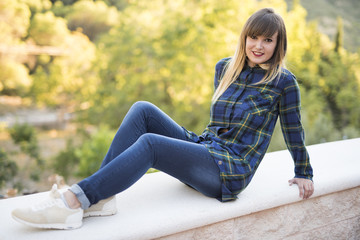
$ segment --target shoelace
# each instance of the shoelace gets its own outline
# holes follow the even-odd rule
[[[57,186],[55,183],[52,187],[51,192],[50,190],[49,198],[44,201],[41,202],[32,206],[32,209],[35,211],[43,210],[43,209],[51,207],[55,205],[60,206],[61,206],[62,200],[58,198],[59,193],[58,192]]]

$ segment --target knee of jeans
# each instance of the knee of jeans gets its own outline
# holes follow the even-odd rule
[[[142,135],[138,138],[137,142],[142,146],[145,147],[152,148],[152,146],[154,142],[157,135],[157,134],[150,133],[146,133]]]
[[[138,138],[137,143],[141,148],[145,149],[148,153],[154,156],[156,155],[156,143],[159,137],[159,135],[151,133],[145,133]],[[156,158],[152,158],[153,160]],[[153,163],[154,165],[154,162]]]
[[[162,137],[157,134],[153,133],[146,133],[142,135],[141,135],[137,141],[136,141],[141,147],[142,148],[147,150],[149,154],[153,154],[153,156],[156,156],[159,150],[159,146],[161,146],[158,144]]]
[[[151,115],[151,112],[154,107],[155,106],[151,103],[146,101],[136,101],[132,106],[129,111],[134,117],[134,115],[139,116],[146,118],[150,115]]]
[[[132,110],[136,110],[140,111],[150,109],[154,107],[155,106],[151,103],[146,101],[138,101],[134,103],[131,108]]]

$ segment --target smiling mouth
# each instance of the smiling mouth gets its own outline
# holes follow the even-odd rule
[[[264,53],[254,52],[255,51],[252,52],[254,56],[258,57],[262,57],[260,56],[264,55]]]

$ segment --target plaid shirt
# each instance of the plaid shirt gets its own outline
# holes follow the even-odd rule
[[[188,140],[202,144],[209,150],[220,169],[220,176],[222,180],[222,196],[220,201],[228,201],[236,199],[238,194],[249,184],[266,152],[278,117],[280,115],[281,126],[285,141],[295,163],[295,177],[300,178],[312,179],[312,168],[309,161],[309,156],[304,145],[304,134],[300,117],[300,92],[294,75],[286,69],[282,69],[282,74],[279,80],[256,85],[264,76],[265,70],[257,66],[253,68],[246,65],[238,78],[222,95],[216,102],[211,105],[210,121],[203,133],[199,136],[185,129]],[[226,58],[219,61],[216,65],[215,82],[215,90],[218,86],[222,72],[230,58]]]

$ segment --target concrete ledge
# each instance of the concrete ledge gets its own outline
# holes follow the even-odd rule
[[[231,219],[198,228],[193,229],[160,238],[160,240],[182,240],[186,239],[227,240],[256,240],[260,239],[293,240],[304,240],[308,239],[319,240],[338,240],[342,239],[351,240],[360,240],[360,187],[358,187],[313,198],[306,201],[302,201],[284,205]]]
[[[0,200],[0,239],[88,239],[152,239],[156,238],[165,239],[260,239],[265,236],[269,239],[331,239],[331,235],[337,239],[360,239],[360,233],[360,157],[360,139],[355,139],[316,145],[308,147],[314,172],[315,192],[312,198],[305,201],[299,199],[297,186],[288,186],[287,180],[293,177],[293,164],[288,151],[282,151],[266,154],[264,159],[248,188],[239,195],[239,199],[234,202],[221,203],[214,199],[205,197],[164,173],[154,173],[145,176],[132,187],[123,193],[117,195],[117,200],[119,213],[111,217],[91,218],[85,219],[83,227],[76,230],[66,231],[33,229],[19,224],[12,220],[10,213],[13,208],[38,201],[47,193],[42,193],[5,200]],[[338,231],[333,226],[344,226]],[[320,233],[326,233],[327,237],[322,238]]]

